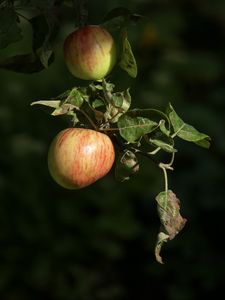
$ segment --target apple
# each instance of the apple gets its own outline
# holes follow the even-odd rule
[[[113,38],[109,32],[101,26],[95,25],[87,25],[77,29],[73,32],[65,39],[64,46],[64,53],[65,61],[67,65],[69,70],[75,77],[86,80],[98,80],[104,78],[111,71],[114,66],[116,62],[117,56],[116,46]]]
[[[110,171],[115,159],[115,153],[113,144],[110,138],[105,134],[94,130],[81,128],[68,128],[58,133],[51,143],[48,154],[48,167],[51,175],[56,182],[63,187],[69,189],[79,189],[88,186],[104,176]]]

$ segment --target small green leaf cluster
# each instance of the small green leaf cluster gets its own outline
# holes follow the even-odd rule
[[[164,174],[165,186],[163,192],[159,193],[156,199],[161,226],[158,236],[155,249],[156,260],[162,264],[162,260],[160,253],[162,245],[169,240],[173,239],[178,232],[182,229],[186,221],[179,213],[180,207],[180,203],[173,192],[169,190],[168,185],[167,170],[174,170],[172,167],[177,149],[175,146],[176,137],[191,142],[203,147],[208,148],[210,144],[210,136],[200,132],[192,126],[183,121],[170,103],[164,112],[152,108],[142,109],[131,109],[131,97],[129,89],[122,91],[116,91],[114,84],[104,79],[99,81],[91,82],[87,87],[75,87],[65,92],[54,99],[37,101],[33,102],[32,105],[41,105],[49,108],[51,115],[55,116],[62,115],[66,115],[70,118],[74,126],[79,127],[90,128],[104,133],[110,136],[116,148],[117,156],[114,170],[116,180],[123,182],[127,180],[139,171],[140,167],[139,157],[143,155],[149,158],[161,168]],[[166,163],[161,162],[157,155],[160,151],[172,156],[170,162]]]
[[[138,161],[137,157],[139,154],[151,157],[155,156],[160,150],[169,153],[174,156],[177,151],[175,147],[175,139],[176,137],[196,144],[203,147],[208,148],[210,143],[210,139],[208,135],[201,133],[196,129],[182,120],[175,111],[170,103],[165,112],[154,109],[131,109],[131,97],[129,89],[122,91],[115,91],[114,84],[103,79],[95,82],[90,83],[87,87],[75,87],[58,96],[52,100],[33,101],[32,105],[41,105],[49,107],[53,116],[64,115],[68,115],[71,119],[74,126],[92,128],[110,135],[114,142],[117,148],[119,153],[116,170],[116,177],[121,181],[129,179],[129,173],[131,175],[138,171]],[[117,171],[121,169],[126,170],[124,177]]]

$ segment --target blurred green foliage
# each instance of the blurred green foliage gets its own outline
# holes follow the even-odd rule
[[[134,80],[118,69],[111,78],[120,87],[131,87],[133,107],[165,109],[169,100],[184,119],[212,137],[212,146],[209,151],[181,141],[178,146],[180,150],[176,157],[174,173],[170,173],[170,185],[181,201],[181,212],[189,220],[183,231],[163,249],[164,266],[155,263],[153,252],[159,225],[154,198],[162,188],[161,172],[147,159],[142,159],[139,174],[124,183],[115,183],[112,174],[90,187],[80,191],[66,191],[55,184],[48,173],[46,161],[48,146],[57,132],[70,125],[67,119],[51,117],[36,108],[30,107],[31,101],[50,98],[73,86],[82,84],[71,76],[64,65],[61,48],[64,39],[74,26],[74,16],[71,10],[62,12],[64,17],[55,47],[56,51],[56,61],[47,69],[38,73],[27,75],[0,70],[1,99],[0,104],[0,300],[53,299],[73,300],[148,299],[155,297],[159,299],[188,300],[219,296],[223,289],[225,266],[223,238],[225,233],[223,222],[225,210],[224,192],[225,154],[225,123],[224,119],[225,103],[225,54],[225,1],[160,0],[104,1],[89,1],[90,21],[95,24],[102,20],[107,11],[117,6],[124,6],[146,17],[138,24],[130,28],[128,33],[138,64],[138,77]],[[0,51],[1,58],[11,55],[27,53],[30,48],[30,30],[24,20],[21,24],[27,35],[21,40]]]

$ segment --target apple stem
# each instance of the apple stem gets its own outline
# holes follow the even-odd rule
[[[76,1],[76,5],[74,5],[77,12],[77,16],[78,22],[77,22],[79,27],[83,27],[83,26],[87,25],[88,16],[87,1],[85,0],[74,0],[75,3]]]
[[[85,111],[77,107],[76,109],[84,115],[85,117],[96,131],[99,131],[98,127],[96,125]]]

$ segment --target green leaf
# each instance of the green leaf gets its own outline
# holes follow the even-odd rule
[[[68,103],[64,103],[59,106],[61,107],[56,108],[51,114],[51,115],[56,116],[63,115],[68,114],[66,115],[71,115],[71,111],[73,116],[74,116],[73,111],[73,109],[76,107],[73,105]]]
[[[55,109],[60,107],[61,103],[61,101],[59,100],[42,100],[33,102],[29,105],[33,106],[34,105],[41,105],[53,108],[55,108]]]
[[[131,102],[131,97],[129,91],[129,89],[125,90],[127,91],[113,93],[110,98],[110,102],[107,108],[106,117],[110,119],[110,122],[114,123],[118,122],[118,120],[122,114],[124,114],[129,109]]]
[[[158,125],[157,123],[149,119],[142,116],[138,116],[141,112],[141,110],[134,110],[124,114],[119,118],[117,125],[118,124],[120,135],[127,141],[131,143],[134,143],[144,135],[153,131]]]
[[[93,83],[89,84],[89,88],[94,92],[100,91],[103,90],[103,86],[100,84],[95,82],[91,82]]]
[[[77,107],[81,107],[84,101],[82,93],[77,89],[79,88],[73,88],[70,92],[65,101],[65,102],[73,105]]]
[[[69,103],[63,102],[59,100],[39,100],[41,101],[36,101],[31,103],[31,106],[35,105],[39,105],[51,108],[55,108],[54,109],[51,113],[51,115],[55,116],[62,115],[66,114],[71,115],[71,113],[75,107],[75,106]]]
[[[103,101],[100,99],[95,99],[92,103],[92,107],[95,109],[101,107],[105,105]]]
[[[170,135],[170,130],[167,129],[165,125],[166,121],[165,123],[165,120],[160,120],[159,125],[159,127],[163,134],[164,134],[169,137]]]
[[[171,145],[170,144],[158,139],[150,139],[151,143],[157,147],[159,147],[163,150],[167,152],[172,153],[177,152],[177,150]]]
[[[127,32],[124,30],[122,34],[122,52],[121,59],[119,63],[120,67],[128,73],[131,77],[135,78],[137,75],[137,66],[135,58],[133,54],[132,49],[127,37]]]
[[[174,153],[178,151],[174,148],[174,142],[173,138],[167,136],[163,134],[161,133],[163,132],[157,132],[149,139],[150,143],[157,147],[159,147],[163,150],[170,153]]]
[[[5,7],[7,8],[0,9],[0,49],[6,48],[10,43],[16,42],[22,39],[21,29],[20,28],[19,29],[17,16],[14,10],[11,8]]]
[[[110,83],[109,83],[104,80],[102,83],[103,91],[101,95],[101,97],[105,99],[106,110],[105,115],[105,120],[109,120],[112,123],[116,123],[121,115],[126,112],[129,108],[131,103],[131,96],[128,89],[124,91],[120,92],[114,92],[113,94],[114,85]]]
[[[129,150],[123,150],[119,155],[116,163],[115,172],[115,176],[116,180],[123,182],[124,181],[129,180],[130,176],[131,176],[137,172],[139,171],[139,165],[138,160],[134,152],[133,152]]]
[[[207,148],[210,146],[210,138],[208,135],[201,133],[192,126],[188,124],[185,123],[177,114],[173,108],[171,104],[170,103],[168,110],[168,115],[174,130],[175,134],[176,135],[182,139],[188,141],[193,142],[200,146]]]
[[[117,92],[112,94],[112,101],[114,106],[121,109],[121,112],[125,112],[130,108],[131,100],[131,96],[129,92],[129,89],[126,90],[121,92]]]
[[[116,86],[112,83],[110,82],[106,82],[104,79],[103,84],[103,86],[102,84],[104,92],[109,93],[113,92],[113,91],[115,87]]]
[[[160,254],[161,248],[163,244],[169,240],[172,240],[183,228],[187,220],[183,218],[180,214],[180,201],[173,192],[171,190],[159,193],[156,197],[158,212],[161,224],[162,225],[159,233],[155,249],[155,253],[156,259],[159,263],[163,263]]]

